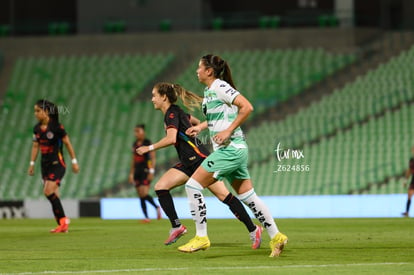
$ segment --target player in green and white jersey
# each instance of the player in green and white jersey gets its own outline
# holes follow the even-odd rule
[[[186,183],[186,190],[191,212],[196,225],[196,236],[186,244],[177,248],[183,252],[193,252],[210,248],[210,242],[207,235],[206,207],[201,191],[219,179],[227,179],[238,194],[240,199],[251,209],[255,216],[267,231],[271,239],[270,244],[271,253],[270,257],[279,256],[288,240],[287,236],[280,232],[268,208],[256,194],[253,187],[248,170],[248,147],[240,126],[248,117],[253,110],[251,103],[236,89],[232,79],[230,67],[221,57],[210,54],[201,58],[197,71],[198,80],[207,86],[204,92],[203,111],[206,116],[206,121],[196,126],[190,128],[185,132],[189,135],[194,136],[208,127],[214,152],[207,157]]]

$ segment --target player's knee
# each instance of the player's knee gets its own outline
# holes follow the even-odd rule
[[[162,190],[170,190],[170,188],[166,183],[162,181],[159,181],[155,184],[154,189],[155,191]]]
[[[43,190],[43,194],[47,197],[55,192],[53,191],[55,190],[52,190],[49,188],[45,187]]]
[[[195,189],[201,191],[203,190],[203,187],[199,182],[192,178],[191,178],[186,182],[185,187],[187,189]]]

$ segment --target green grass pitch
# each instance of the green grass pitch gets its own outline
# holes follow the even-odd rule
[[[268,237],[266,233],[260,250],[251,250],[248,235],[243,225],[236,220],[209,220],[208,227],[212,245],[209,250],[188,254],[178,252],[176,248],[194,236],[194,226],[192,221],[184,221],[189,230],[188,234],[171,246],[163,246],[169,227],[168,220],[154,221],[149,224],[141,224],[132,220],[106,220],[81,218],[72,220],[69,234],[51,234],[47,231],[55,225],[52,220],[0,220],[0,274],[136,274],[140,273],[151,274],[311,274],[379,274],[414,273],[414,219],[278,219],[279,228],[289,236],[289,243],[280,258],[269,258]]]

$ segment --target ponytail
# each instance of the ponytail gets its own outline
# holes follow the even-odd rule
[[[218,56],[210,54],[203,56],[201,59],[202,63],[204,64],[206,68],[211,68],[213,69],[214,77],[225,81],[231,85],[234,89],[236,89],[232,76],[231,70],[227,62],[224,60],[219,56]]]
[[[183,103],[186,108],[192,111],[196,108],[200,108],[203,99],[199,96],[192,92],[188,91],[181,86],[177,84],[173,84],[173,87],[177,94],[179,96]]]
[[[162,82],[161,83],[157,83],[153,88],[157,89],[159,94],[162,95],[166,95],[166,96],[171,104],[173,104],[177,102],[178,98],[179,97],[182,101],[185,107],[190,110],[192,111],[196,108],[200,108],[201,103],[203,98],[187,90],[181,86],[177,84],[174,84]]]

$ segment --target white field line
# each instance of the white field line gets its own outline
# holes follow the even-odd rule
[[[187,271],[193,269],[199,271],[211,271],[230,270],[271,269],[275,269],[282,268],[286,269],[303,268],[319,268],[342,267],[375,266],[392,266],[401,265],[414,264],[414,263],[402,262],[386,262],[384,263],[364,263],[342,264],[334,264],[312,265],[285,265],[277,266],[279,265],[263,266],[232,266],[210,267],[197,267],[167,268],[149,268],[127,269],[99,270],[92,270],[70,271],[50,271],[32,272],[10,273],[0,273],[0,275],[25,275],[48,274],[77,274],[100,273],[104,273],[123,272],[127,273],[132,272],[146,272],[179,271]]]

